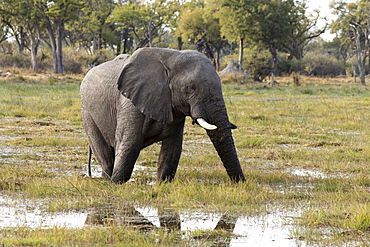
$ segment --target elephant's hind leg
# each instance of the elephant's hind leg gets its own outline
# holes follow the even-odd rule
[[[90,147],[92,148],[93,153],[102,167],[102,176],[109,179],[112,177],[114,161],[115,157],[114,150],[106,141],[103,136],[101,132],[92,118],[89,113],[83,113],[83,120],[85,128],[88,138]]]

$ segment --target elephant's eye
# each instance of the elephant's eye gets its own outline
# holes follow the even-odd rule
[[[186,93],[191,94],[195,92],[196,88],[194,85],[190,85],[186,87]]]

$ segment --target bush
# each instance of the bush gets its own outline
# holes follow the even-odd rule
[[[89,55],[86,51],[82,50],[77,50],[70,48],[65,48],[64,50],[63,48],[64,68],[66,73],[80,74],[87,70],[91,68],[114,58],[115,56],[112,51],[108,50],[102,50],[101,49],[100,54]]]
[[[1,54],[0,59],[0,68],[18,67],[19,68],[27,68],[31,67],[31,65],[29,57],[24,55],[18,54]]]
[[[278,56],[278,61],[279,71],[280,75],[289,75],[293,72],[303,72],[305,67],[302,61],[303,60],[297,60],[296,58],[290,59],[288,59],[288,56],[290,56],[286,53],[280,53],[279,51]]]
[[[326,55],[318,53],[308,52],[303,59],[303,62],[305,66],[305,71],[309,74],[307,75],[316,76],[333,76],[343,74],[345,73],[345,69],[343,65],[334,57],[329,57]]]
[[[272,70],[272,60],[270,52],[268,50],[262,49],[253,48],[245,51],[245,54],[243,63],[245,68],[250,74],[254,81],[258,81],[262,82],[271,72]]]

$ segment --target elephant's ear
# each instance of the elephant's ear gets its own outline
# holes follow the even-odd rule
[[[169,123],[173,121],[171,97],[171,91],[169,85],[168,73],[167,69],[156,52],[160,51],[158,49],[143,48],[135,52],[130,58],[122,71],[118,81],[118,88],[122,95],[130,100],[137,108],[140,111],[147,116],[162,123]]]

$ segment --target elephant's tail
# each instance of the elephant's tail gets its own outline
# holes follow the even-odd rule
[[[91,170],[91,164],[92,150],[90,145],[89,145],[88,160],[88,176],[91,177],[92,177]]]

